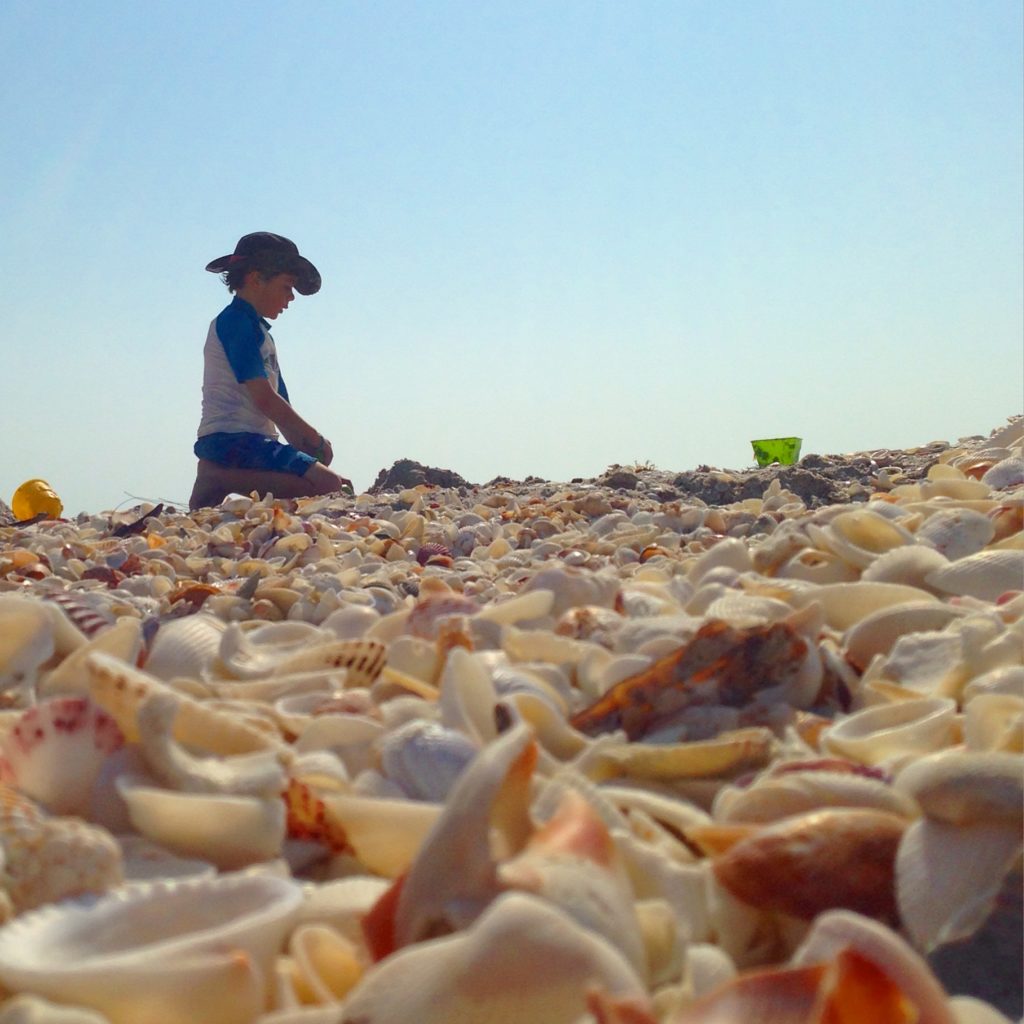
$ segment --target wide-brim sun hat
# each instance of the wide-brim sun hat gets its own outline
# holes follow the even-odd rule
[[[282,273],[293,273],[296,278],[296,290],[303,295],[312,295],[319,291],[321,284],[321,277],[315,266],[307,259],[301,255],[295,243],[284,236],[268,232],[256,232],[243,236],[237,243],[234,252],[218,258],[206,265],[206,271],[221,274],[244,262],[265,254],[273,257],[275,266],[280,265]]]

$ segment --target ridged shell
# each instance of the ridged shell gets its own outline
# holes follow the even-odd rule
[[[269,976],[274,955],[298,913],[302,890],[292,881],[264,875],[238,875],[128,888],[94,902],[69,902],[28,914],[0,929],[0,981],[13,992],[31,992],[50,998],[91,1007],[105,1014],[113,1024],[137,1024],[159,1020],[164,1024],[194,1024],[198,1020],[216,1020],[221,1024],[249,1024],[257,1014],[264,998],[259,975]]]
[[[971,509],[951,509],[938,511],[931,515],[916,532],[917,542],[924,542],[952,561],[980,552],[995,537],[995,526],[989,517]]]
[[[100,771],[108,756],[123,745],[124,737],[113,718],[85,697],[60,697],[48,700],[25,711],[10,730],[0,738],[0,779],[14,785],[54,814],[72,814],[84,817],[89,815],[94,787]]]
[[[181,619],[175,619],[161,624],[151,645],[145,663],[146,672],[164,680],[170,680],[178,677],[207,678],[218,654],[227,623],[212,616],[201,612]]]
[[[1024,589],[1024,550],[988,550],[962,559],[929,573],[925,581],[947,594],[974,597],[983,600],[994,601],[1006,592]]]

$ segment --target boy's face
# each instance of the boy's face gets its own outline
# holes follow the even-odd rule
[[[294,275],[285,273],[275,275],[269,278],[264,278],[254,272],[247,278],[245,289],[245,297],[262,317],[271,321],[285,310],[295,296],[294,290],[298,278]]]

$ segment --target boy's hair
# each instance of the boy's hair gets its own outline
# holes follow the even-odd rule
[[[282,273],[295,273],[294,261],[288,254],[271,251],[264,251],[253,254],[234,264],[222,274],[221,278],[229,290],[234,293],[244,286],[246,276],[252,271],[257,271],[265,280]]]

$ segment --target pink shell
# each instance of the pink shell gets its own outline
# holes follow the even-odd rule
[[[73,595],[64,593],[45,594],[46,600],[51,600],[62,608],[65,614],[84,635],[91,637],[100,631],[113,625],[113,619],[87,604]]]
[[[426,565],[435,559],[443,560],[451,558],[451,551],[444,545],[437,543],[425,543],[420,546],[416,554],[416,558],[420,565]]]
[[[64,696],[45,701],[26,710],[19,718],[11,731],[0,739],[0,780],[13,785],[55,814],[88,815],[93,789],[101,768],[108,757],[124,744],[124,736],[112,717],[85,697]]]

